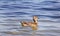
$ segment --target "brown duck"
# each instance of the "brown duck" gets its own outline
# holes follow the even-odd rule
[[[31,30],[37,30],[38,18],[37,16],[33,16],[33,22],[30,22],[22,21],[21,24],[23,27],[25,26],[29,26],[33,29]]]

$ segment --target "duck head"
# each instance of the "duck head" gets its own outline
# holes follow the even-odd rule
[[[38,17],[37,16],[33,16],[33,20],[35,24],[36,23],[38,22]]]

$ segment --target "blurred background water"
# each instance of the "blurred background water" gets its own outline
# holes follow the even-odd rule
[[[60,36],[60,0],[0,0],[0,36]],[[27,21],[32,21],[32,17],[36,15],[36,17],[37,15],[39,19],[38,20],[38,30],[34,31],[29,27],[27,27],[25,28],[26,27],[22,28],[20,22],[20,21],[24,21],[22,20]]]

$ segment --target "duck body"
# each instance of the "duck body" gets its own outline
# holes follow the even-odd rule
[[[35,15],[33,18],[33,22],[30,22],[22,21],[21,24],[23,27],[27,27],[28,26],[32,28],[32,30],[37,30],[37,20],[34,19]]]

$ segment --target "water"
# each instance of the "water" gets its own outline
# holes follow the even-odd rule
[[[44,0],[28,0],[30,1],[26,0],[25,1],[23,0],[0,0],[0,36],[60,36],[60,1],[59,3],[60,0],[50,0],[52,1]],[[27,21],[32,21],[32,17],[36,15],[37,17],[38,15],[39,20],[38,18],[38,30],[34,31],[29,27],[26,27],[22,28],[20,21],[24,21],[22,20]]]

